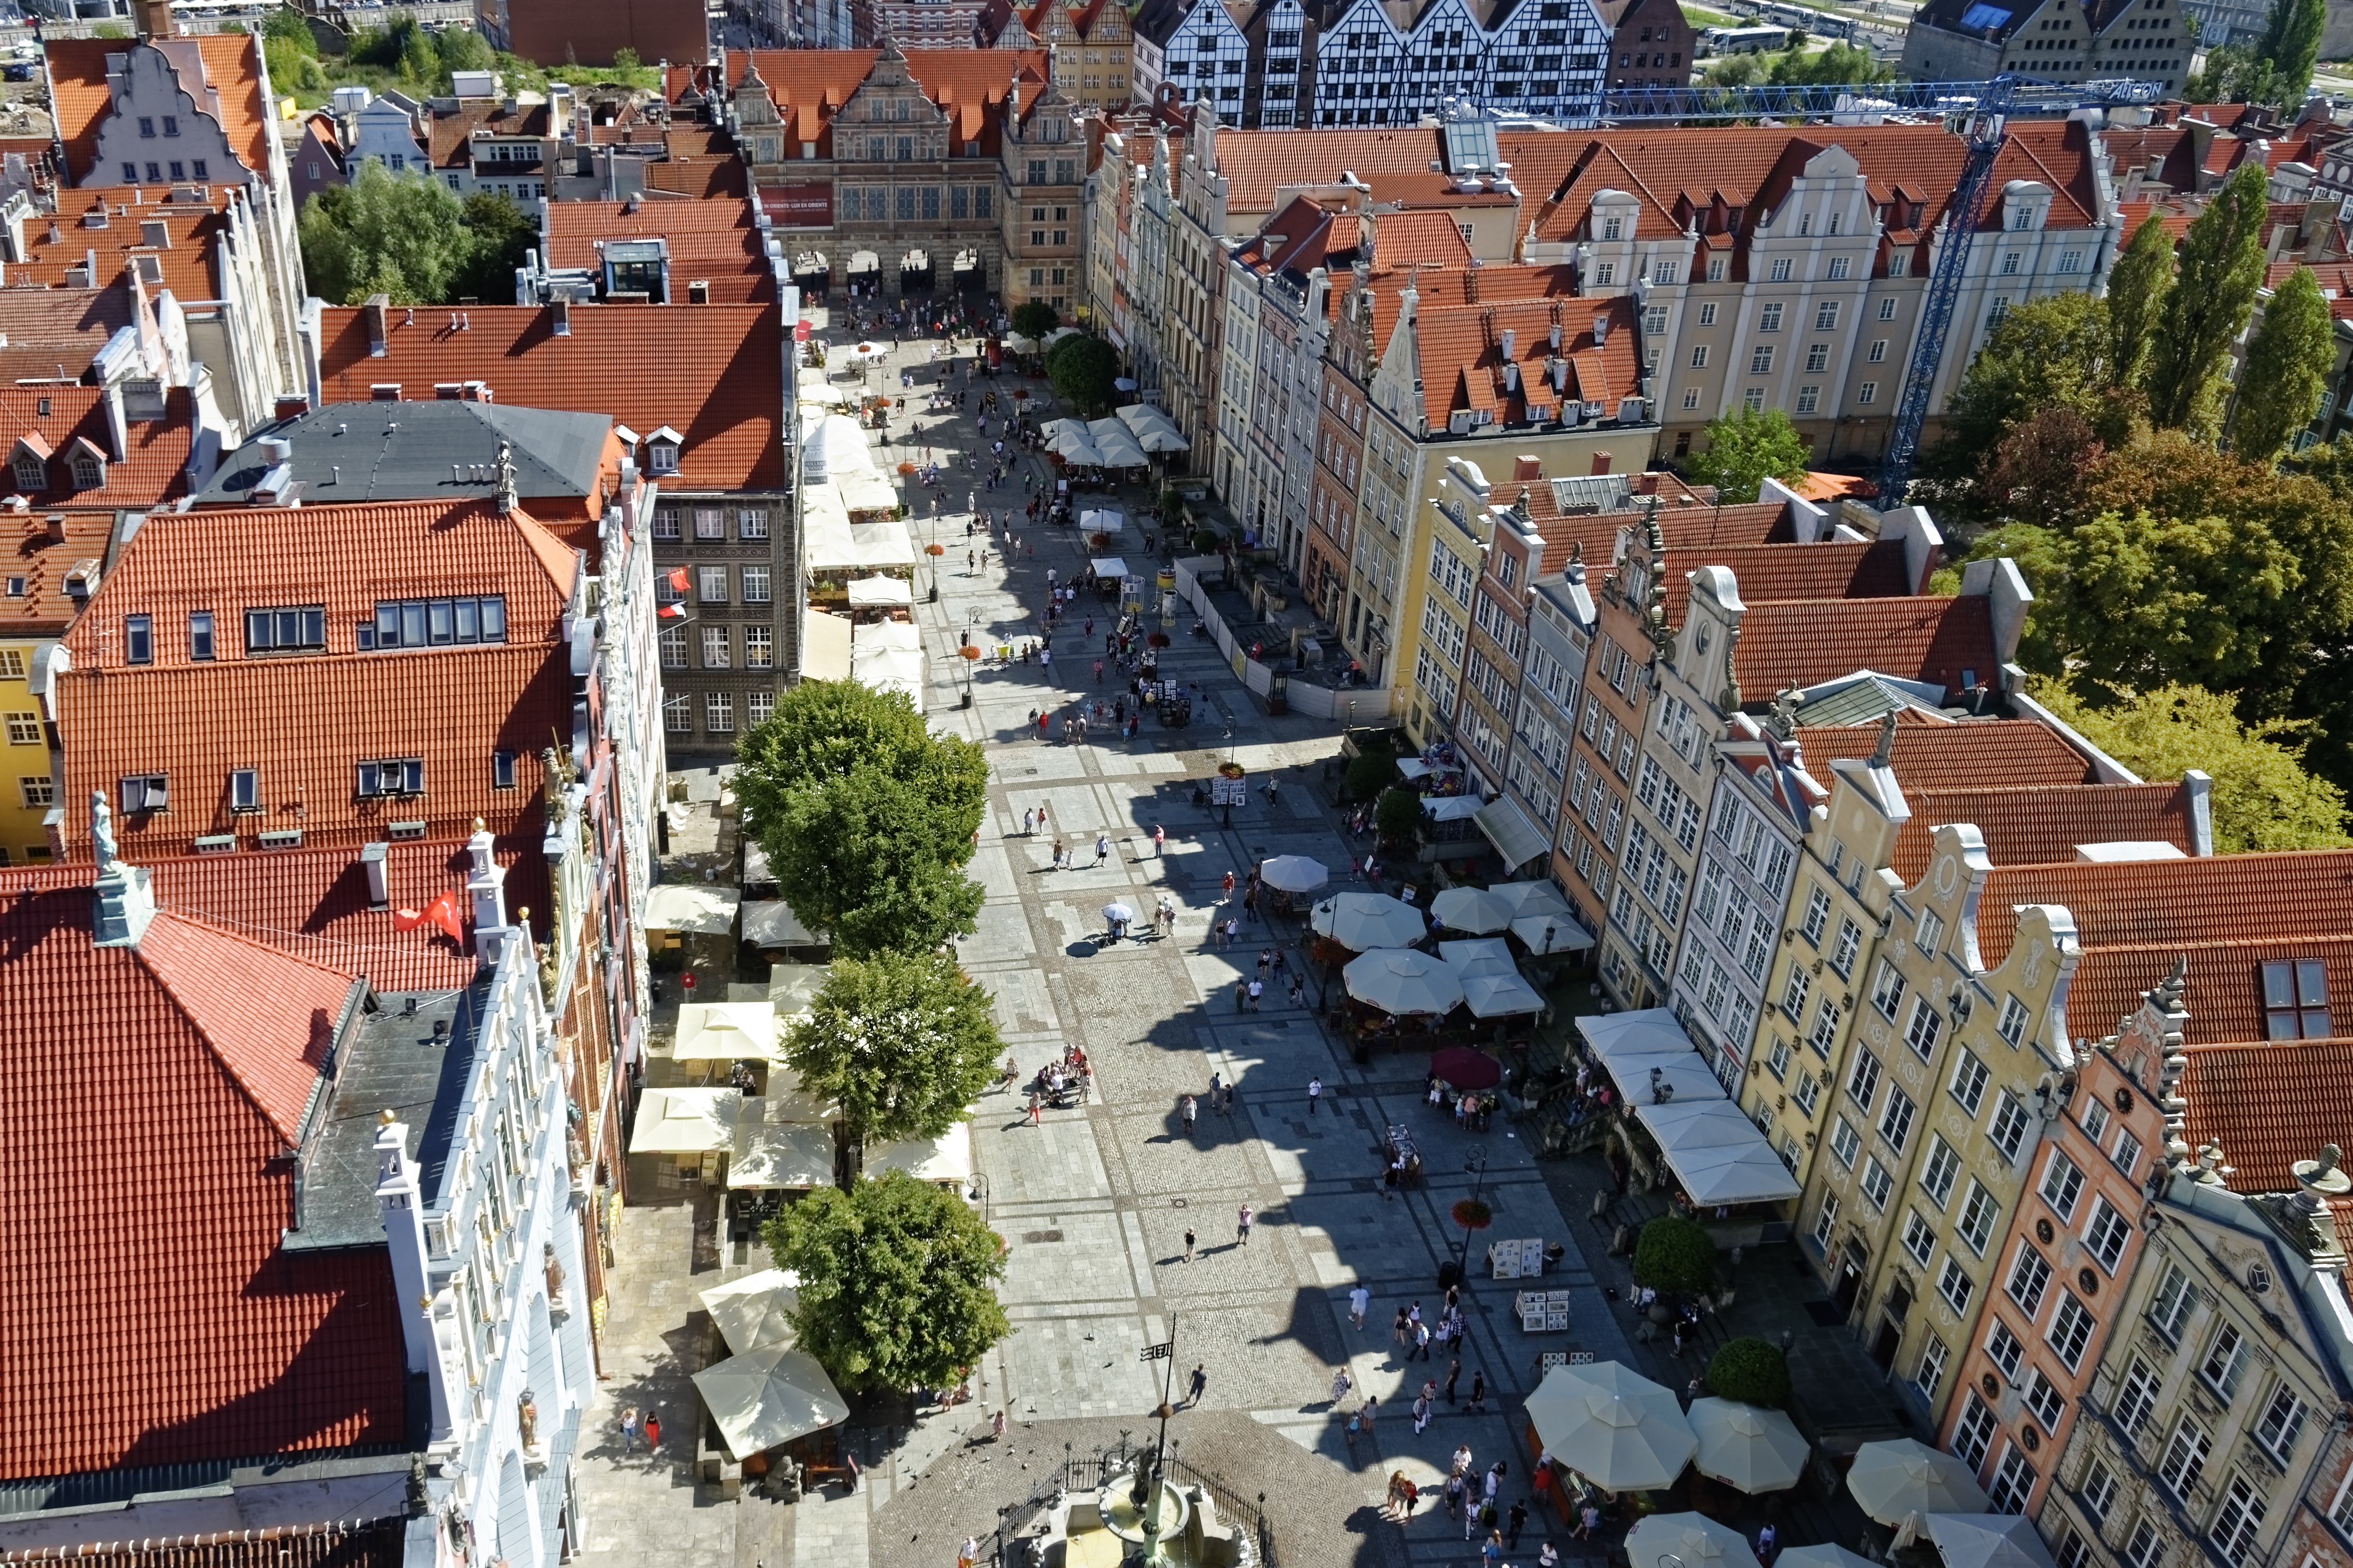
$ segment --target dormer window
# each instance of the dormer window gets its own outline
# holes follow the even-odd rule
[[[2261,978],[2267,1037],[2272,1039],[2326,1038],[2332,1033],[2325,964],[2317,959],[2288,962],[2268,962],[2261,964]]]
[[[120,782],[120,797],[122,810],[127,815],[168,809],[167,774],[124,775]]]
[[[355,769],[355,793],[362,799],[397,795],[417,795],[423,793],[423,762],[421,758],[392,758],[358,763]]]
[[[664,426],[647,437],[649,458],[649,472],[657,475],[673,475],[679,471],[679,458],[683,437],[671,427]]]
[[[12,455],[12,465],[17,489],[29,493],[48,489],[47,462],[52,450],[37,437],[19,437]]]
[[[106,463],[100,456],[83,442],[69,461],[76,490],[90,490],[103,488],[106,478]]]
[[[258,770],[249,768],[234,769],[228,776],[229,806],[233,812],[248,813],[260,811]]]

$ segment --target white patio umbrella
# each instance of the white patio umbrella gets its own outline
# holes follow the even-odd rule
[[[1328,869],[1323,863],[1309,857],[1295,855],[1284,855],[1270,858],[1260,865],[1261,879],[1267,885],[1282,891],[1292,893],[1306,893],[1324,886],[1328,879]]]
[[[1539,879],[1497,883],[1486,890],[1510,904],[1514,920],[1554,914],[1566,914],[1568,906],[1552,882]]]
[[[1068,462],[1094,466],[1103,466],[1105,458],[1082,432],[1075,433],[1065,430],[1050,438],[1047,444],[1050,450]]]
[[[797,1275],[771,1268],[699,1293],[700,1298],[733,1353],[742,1354],[771,1344],[789,1346],[797,1336],[789,1316],[797,1302]]]
[[[681,1005],[671,1052],[674,1061],[768,1058],[776,1054],[777,1043],[776,1016],[774,1008],[766,1003],[691,1003]]]
[[[1363,952],[1376,949],[1406,947],[1420,938],[1426,930],[1423,917],[1414,908],[1388,895],[1344,891],[1318,902],[1311,912],[1311,928],[1353,952]]]
[[[1513,919],[1511,905],[1487,889],[1470,887],[1455,887],[1440,891],[1431,900],[1430,910],[1444,927],[1477,935],[1504,931]]]
[[[692,1379],[733,1456],[738,1459],[847,1420],[849,1410],[825,1370],[807,1353],[773,1344],[732,1358],[694,1374]]]
[[[1135,433],[1134,440],[1146,453],[1160,454],[1189,450],[1190,442],[1173,427],[1148,424]]]
[[[1648,1515],[1638,1521],[1626,1537],[1625,1549],[1630,1564],[1645,1565],[1672,1558],[1687,1568],[1756,1568],[1757,1559],[1746,1540],[1737,1531],[1695,1512]]]
[[[1411,950],[1380,949],[1364,953],[1343,968],[1343,981],[1349,996],[1390,1015],[1443,1015],[1463,1001],[1463,987],[1450,966],[1435,956]]]
[[[1529,1419],[1555,1458],[1601,1488],[1613,1491],[1662,1488],[1672,1484],[1695,1451],[1696,1441],[1673,1394],[1613,1361],[1553,1368],[1525,1403]]]
[[[734,1123],[744,1096],[736,1089],[647,1089],[640,1102],[628,1151],[633,1154],[670,1152],[702,1153],[732,1147]]]
[[[1929,1513],[1926,1521],[1927,1532],[1936,1546],[1946,1568],[2055,1568],[2052,1557],[2032,1522],[2022,1515],[1986,1513],[1980,1514]]]
[[[1786,1549],[1777,1554],[1776,1568],[1877,1568],[1869,1560],[1849,1550],[1831,1543]]]
[[[1594,946],[1594,939],[1564,910],[1520,917],[1512,921],[1511,931],[1527,945],[1532,955],[1539,956],[1558,952],[1582,951]]]
[[[1007,333],[999,340],[1002,346],[1018,353],[1032,353],[1039,346],[1036,341],[1018,333]]]
[[[1688,1421],[1699,1443],[1694,1461],[1699,1472],[1741,1491],[1753,1494],[1787,1489],[1799,1482],[1810,1453],[1810,1446],[1786,1414],[1721,1398],[1695,1399],[1688,1413]]]
[[[1846,1481],[1851,1493],[1870,1518],[1882,1524],[1897,1525],[1911,1512],[1963,1514],[1985,1511],[1989,1502],[1966,1462],[1910,1438],[1866,1443],[1858,1447]]]

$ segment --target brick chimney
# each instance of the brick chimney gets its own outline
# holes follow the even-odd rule
[[[136,36],[141,39],[167,39],[177,36],[170,0],[132,0],[132,14]]]
[[[1596,476],[1608,475],[1611,470],[1613,458],[1612,454],[1606,450],[1597,450],[1592,454],[1591,473]]]
[[[1540,458],[1531,455],[1520,455],[1514,458],[1514,480],[1523,482],[1537,480],[1543,477],[1542,462]]]

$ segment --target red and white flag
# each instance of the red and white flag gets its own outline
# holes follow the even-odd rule
[[[454,942],[463,942],[463,931],[457,896],[454,891],[446,889],[433,900],[425,912],[426,917]]]
[[[670,619],[686,619],[687,612],[682,603],[672,603],[660,606],[658,618]]]
[[[681,565],[671,570],[667,575],[669,585],[681,595],[684,595],[689,590],[690,581],[688,570],[685,566]]]

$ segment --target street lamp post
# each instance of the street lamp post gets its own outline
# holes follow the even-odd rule
[[[1467,1150],[1464,1170],[1474,1173],[1474,1191],[1470,1202],[1474,1205],[1478,1204],[1483,1192],[1483,1178],[1487,1163],[1487,1153],[1483,1143],[1474,1143]],[[1457,1279],[1461,1279],[1467,1271],[1467,1257],[1470,1228],[1465,1226],[1461,1245],[1462,1250],[1456,1261]]]

